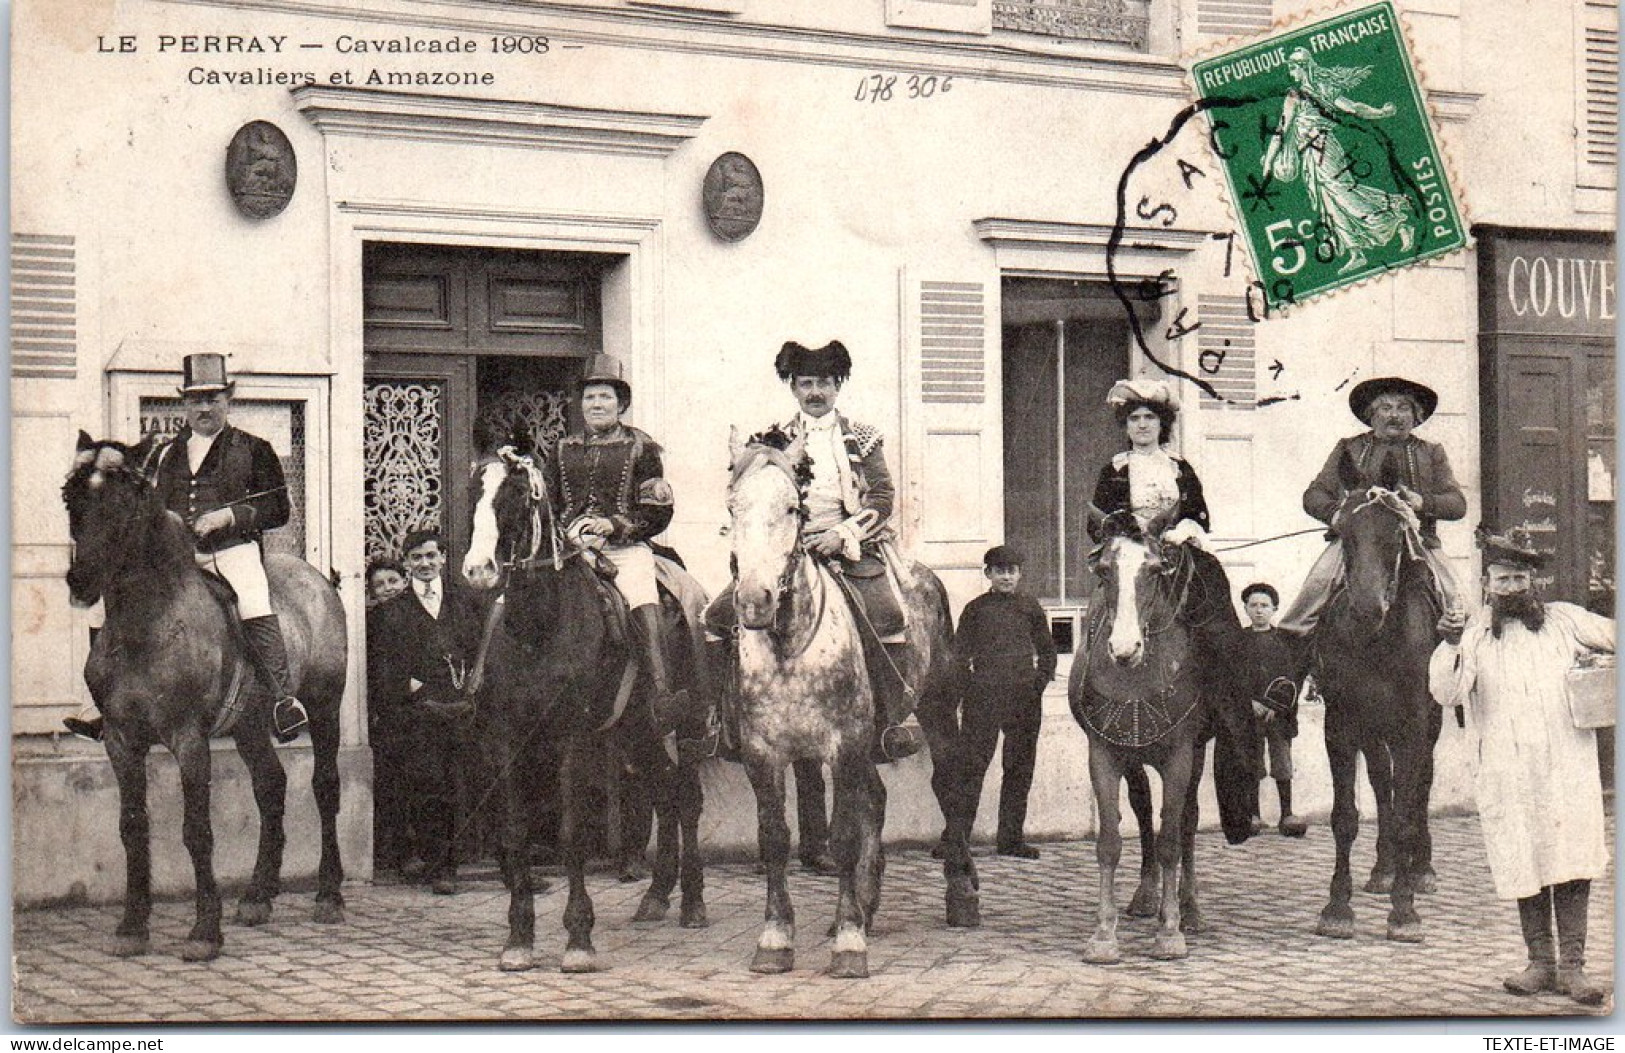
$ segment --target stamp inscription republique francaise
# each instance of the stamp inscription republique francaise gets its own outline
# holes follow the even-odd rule
[[[1284,306],[1354,284],[1372,276],[1462,249],[1466,231],[1393,5],[1385,1],[1302,25],[1195,63],[1192,69],[1197,95],[1210,123],[1210,144],[1226,172],[1234,212],[1247,241],[1258,278],[1272,306]]]

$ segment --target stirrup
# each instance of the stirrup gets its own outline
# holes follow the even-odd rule
[[[65,728],[74,735],[91,741],[100,742],[104,740],[104,718],[97,715],[89,718],[70,717],[63,720]]]
[[[279,743],[287,743],[296,739],[301,731],[308,726],[308,714],[304,706],[295,697],[287,696],[277,701],[273,711],[274,734]]]
[[[882,730],[875,754],[875,763],[891,763],[905,759],[919,752],[925,745],[923,730],[916,724],[893,724]]]

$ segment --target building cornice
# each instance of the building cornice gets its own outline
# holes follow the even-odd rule
[[[470,34],[546,34],[562,48],[593,45],[700,54],[759,61],[860,68],[867,72],[920,72],[998,82],[1106,92],[1143,97],[1185,99],[1189,94],[1183,67],[1171,58],[1079,47],[1036,38],[1016,46],[1008,37],[968,40],[950,34],[913,30],[891,30],[879,33],[744,22],[735,16],[643,8],[609,8],[503,0],[450,0],[434,6],[390,0],[355,0],[342,4],[326,0],[168,0],[173,3],[235,9],[346,22],[369,21],[392,26]]]
[[[1464,123],[1471,117],[1483,95],[1479,93],[1428,89],[1426,95],[1434,113],[1440,121],[1448,123]]]
[[[1104,251],[1108,248],[1113,229],[1111,225],[993,217],[973,221],[973,228],[980,239],[996,246],[1036,247]],[[1143,227],[1125,227],[1121,249],[1139,252],[1181,254],[1193,251],[1211,238],[1211,232],[1181,228]]]
[[[467,143],[665,157],[694,137],[705,120],[703,116],[575,107],[510,100],[424,94],[378,89],[305,85],[291,90],[297,108],[323,133],[406,140]]]

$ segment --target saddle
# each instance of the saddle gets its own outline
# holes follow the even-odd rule
[[[1083,640],[1084,667],[1075,667],[1070,677],[1077,686],[1069,692],[1069,703],[1073,716],[1086,731],[1115,746],[1136,749],[1155,745],[1196,714],[1202,696],[1189,674],[1192,655],[1188,650],[1183,662],[1148,643],[1145,664],[1130,671],[1120,671],[1105,651],[1110,630],[1109,609],[1102,604],[1091,614]],[[1133,678],[1147,682],[1148,688],[1131,687],[1126,681]]]
[[[238,612],[238,598],[234,588],[230,583],[211,568],[200,567],[206,588],[220,608],[229,632],[237,645],[238,656],[230,671],[231,678],[223,699],[221,708],[209,733],[210,737],[228,736],[247,709],[247,699],[243,688],[254,680],[251,665],[246,657],[249,653],[249,643],[243,632]]]
[[[871,552],[864,552],[856,562],[840,559],[832,561],[831,567],[862,622],[865,618],[882,644],[903,644],[907,625],[900,587],[885,558]]]

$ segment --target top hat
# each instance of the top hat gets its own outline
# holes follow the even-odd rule
[[[832,340],[822,348],[810,349],[794,341],[784,343],[775,359],[774,366],[780,380],[789,381],[798,376],[830,377],[843,382],[850,376],[852,365],[850,354],[841,342]]]
[[[198,353],[185,356],[183,363],[183,383],[177,390],[183,395],[207,395],[223,392],[229,396],[236,386],[227,374],[225,356],[217,353]]]
[[[1137,403],[1141,403],[1164,407],[1177,413],[1179,405],[1170,385],[1164,380],[1141,378],[1121,380],[1113,384],[1107,395],[1107,404],[1114,407]]]
[[[1480,543],[1483,550],[1483,561],[1486,567],[1492,564],[1528,570],[1537,570],[1545,566],[1550,556],[1535,549],[1530,534],[1526,530],[1516,527],[1503,534],[1492,534],[1480,529]]]
[[[1012,567],[1019,567],[1023,565],[1024,558],[1021,552],[1012,546],[1001,544],[989,549],[984,556],[984,565],[991,568]]]
[[[1358,419],[1365,422],[1373,402],[1382,395],[1395,394],[1407,395],[1415,401],[1420,417],[1418,424],[1427,420],[1436,410],[1439,400],[1437,393],[1426,386],[1402,377],[1379,377],[1360,382],[1350,393],[1349,402],[1351,410]]]
[[[595,354],[587,359],[583,374],[578,384],[578,391],[594,384],[606,384],[614,388],[624,409],[630,405],[632,398],[631,386],[624,378],[624,367],[622,362],[614,356],[606,354]]]

